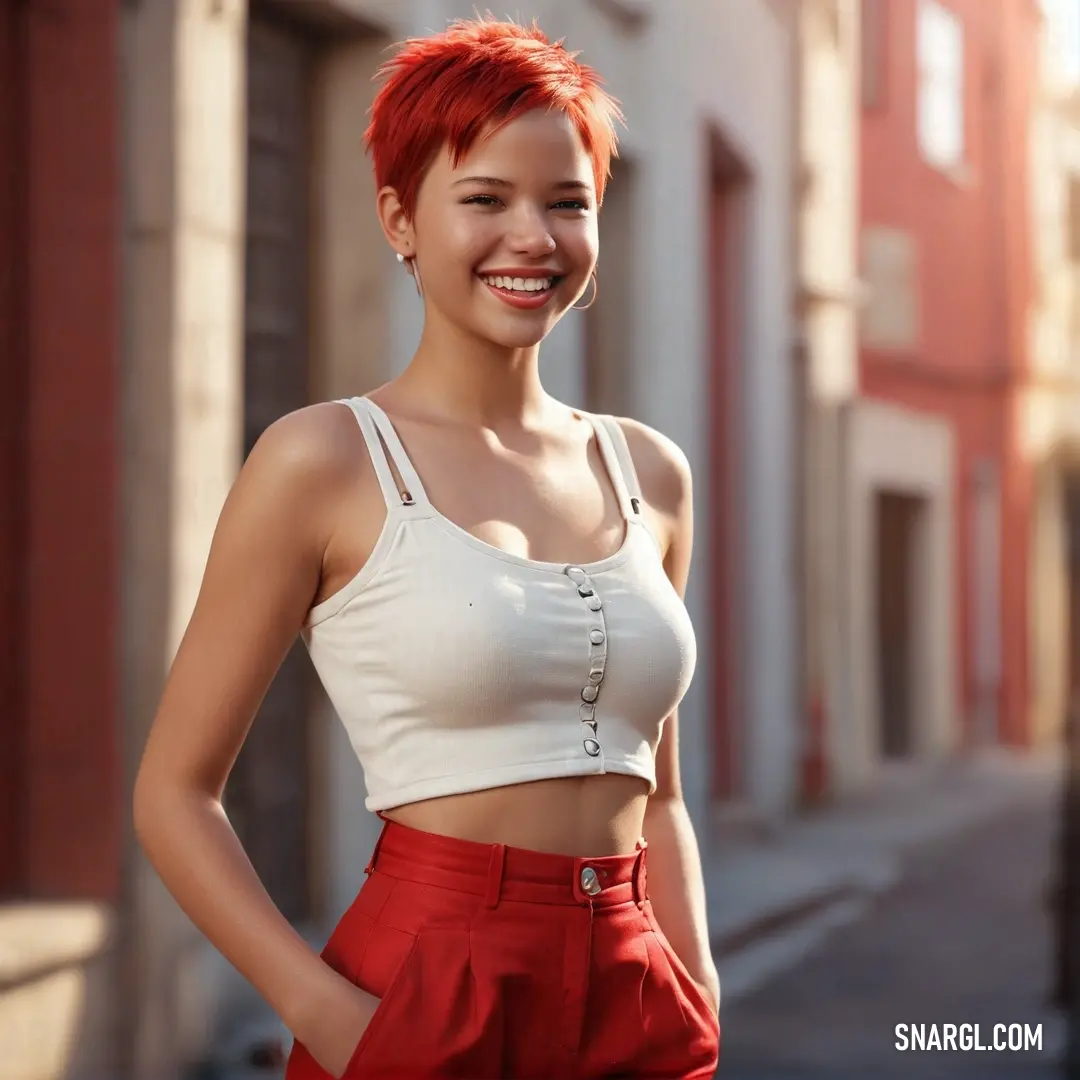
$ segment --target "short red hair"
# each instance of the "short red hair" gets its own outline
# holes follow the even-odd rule
[[[616,122],[622,120],[618,102],[604,91],[599,73],[575,60],[578,54],[565,49],[562,42],[550,42],[535,22],[529,27],[489,17],[454,21],[443,33],[402,42],[395,56],[381,66],[375,78],[386,79],[373,104],[365,141],[373,159],[377,185],[394,187],[407,215],[414,215],[418,188],[435,154],[445,145],[456,165],[491,124],[502,126],[526,112],[540,108],[563,110],[573,122],[591,159],[598,202],[602,200],[613,156],[617,156]]]

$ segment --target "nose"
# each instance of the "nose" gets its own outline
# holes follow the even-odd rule
[[[516,252],[533,257],[542,257],[550,254],[556,249],[556,243],[549,230],[547,222],[543,214],[539,213],[533,208],[522,206],[515,215],[507,239],[510,247]]]

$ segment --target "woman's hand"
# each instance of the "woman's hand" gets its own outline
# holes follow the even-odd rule
[[[332,1076],[341,1080],[379,1004],[379,999],[355,986],[342,977],[336,977],[323,1000],[311,1002],[312,1007],[302,1024],[298,1024],[297,1036],[317,1063]]]

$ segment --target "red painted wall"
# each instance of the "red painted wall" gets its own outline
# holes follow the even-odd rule
[[[920,323],[916,347],[903,353],[861,349],[862,393],[944,416],[952,423],[957,447],[956,523],[956,598],[959,677],[965,721],[973,705],[970,586],[972,466],[978,458],[993,458],[1000,471],[1002,487],[1001,614],[1002,682],[999,698],[999,737],[1006,742],[1026,739],[1026,576],[1030,478],[1020,458],[1017,438],[1015,391],[1027,365],[1024,317],[1033,290],[1028,224],[1027,136],[1039,14],[1034,0],[944,0],[964,24],[965,175],[948,176],[923,161],[917,141],[916,0],[885,0],[880,99],[863,111],[861,137],[861,224],[898,227],[913,233],[917,243]]]
[[[17,37],[16,63],[0,67],[0,137],[21,148],[0,192],[0,236],[10,276],[0,280],[0,308],[15,357],[5,381],[23,376],[14,405],[17,423],[0,444],[0,483],[18,495],[0,533],[0,555],[11,560],[0,586],[14,599],[11,619],[18,642],[17,668],[3,669],[5,746],[16,750],[17,795],[8,798],[0,816],[18,842],[0,849],[0,886],[10,893],[43,897],[115,897],[118,891],[121,845],[118,686],[118,347],[119,226],[118,35],[116,0],[54,0],[10,5],[0,25],[0,47]]]

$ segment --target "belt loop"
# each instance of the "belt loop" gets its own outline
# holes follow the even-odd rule
[[[634,900],[640,909],[647,897],[646,849],[649,843],[642,837],[637,844],[638,850],[633,870],[633,892]]]
[[[501,894],[505,860],[505,845],[501,844],[492,844],[488,871],[485,903],[488,908],[497,908]]]
[[[386,832],[390,824],[390,820],[383,816],[381,812],[378,812],[378,817],[383,821],[383,825],[373,848],[367,865],[364,870],[365,875],[369,875],[374,871],[380,847]]]

